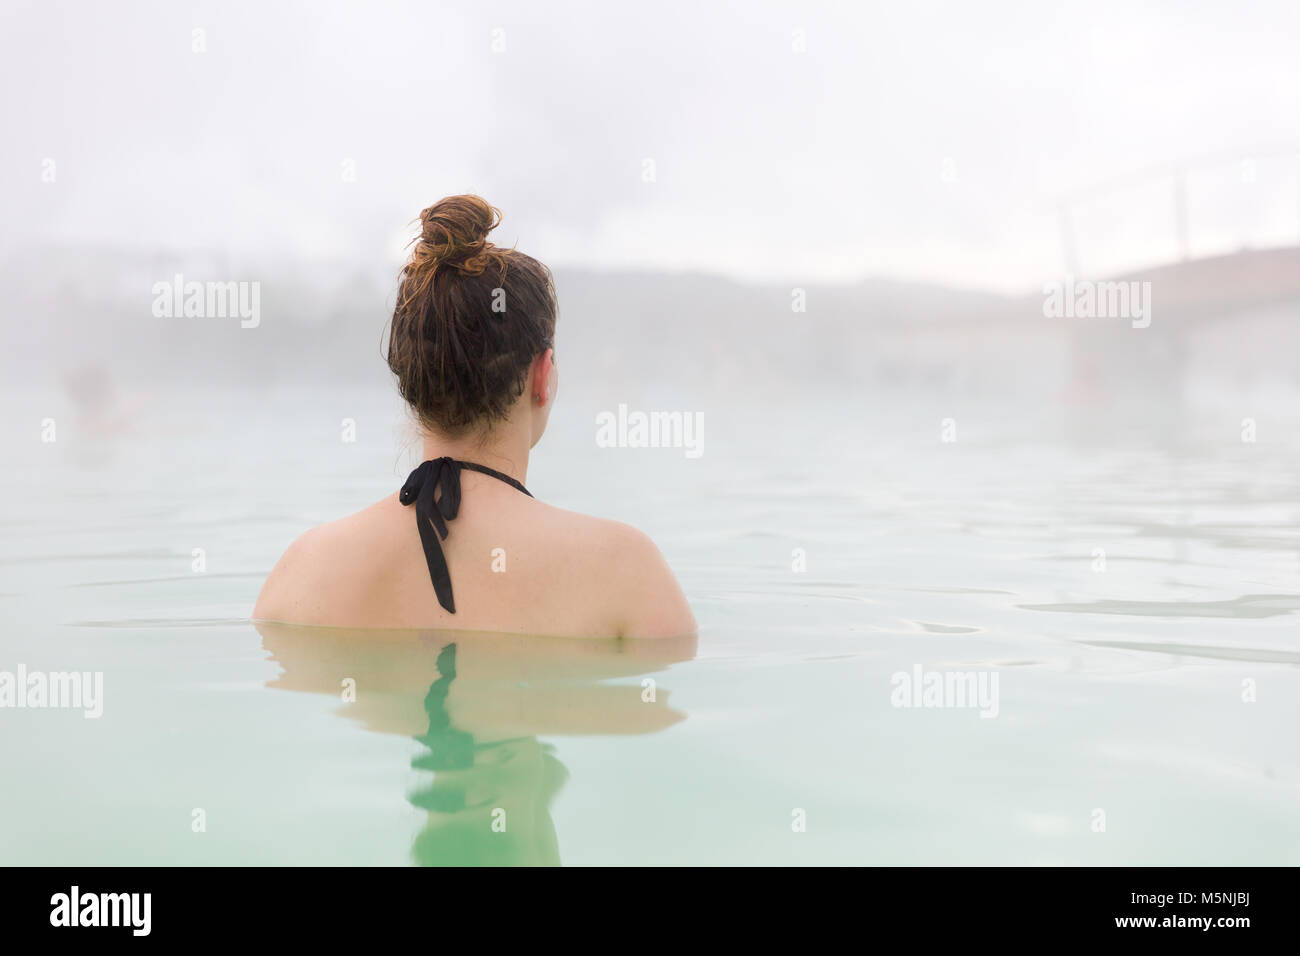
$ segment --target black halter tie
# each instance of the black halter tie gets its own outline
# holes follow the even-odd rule
[[[450,613],[455,613],[449,570],[439,540],[446,540],[449,532],[446,522],[457,517],[461,500],[460,474],[463,468],[496,478],[532,497],[524,485],[511,477],[486,466],[445,457],[424,461],[410,475],[401,489],[399,500],[404,505],[416,504],[417,525],[433,585],[440,605]]]

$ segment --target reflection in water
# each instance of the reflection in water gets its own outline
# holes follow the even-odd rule
[[[669,641],[575,640],[475,633],[369,632],[258,623],[264,647],[285,670],[269,687],[342,696],[342,713],[372,731],[412,736],[423,748],[410,762],[415,770],[431,775],[406,798],[428,816],[410,855],[418,865],[558,865],[562,860],[549,806],[569,778],[569,772],[539,735],[652,734],[686,718],[682,712],[667,707],[668,691],[657,686],[650,694],[642,683],[610,683],[610,679],[640,676],[695,656],[695,638]]]
[[[413,854],[417,863],[426,866],[465,865],[559,865],[558,845],[548,806],[567,778],[567,771],[553,755],[553,748],[530,736],[498,741],[477,742],[472,734],[454,725],[446,703],[455,678],[456,644],[449,644],[440,651],[436,664],[440,675],[424,699],[430,727],[418,740],[429,750],[412,761],[413,768],[434,773],[433,781],[408,797],[412,804],[428,812],[430,821],[416,839]]]

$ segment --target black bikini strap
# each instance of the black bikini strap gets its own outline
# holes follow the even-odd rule
[[[528,496],[533,497],[523,484],[512,477],[489,467],[466,461],[457,461],[461,468],[470,470],[493,477],[506,483]]]
[[[450,613],[455,613],[449,570],[439,540],[446,540],[449,532],[446,522],[454,519],[458,514],[461,498],[460,474],[463,468],[496,478],[532,497],[521,483],[509,476],[486,466],[445,457],[424,461],[410,475],[400,491],[399,499],[403,505],[415,504],[418,529],[434,589],[440,604]]]

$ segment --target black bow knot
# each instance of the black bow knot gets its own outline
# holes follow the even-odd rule
[[[441,457],[421,463],[410,475],[400,491],[399,498],[402,505],[415,504],[418,528],[435,592],[442,607],[454,614],[455,610],[448,567],[439,540],[446,540],[449,533],[447,522],[457,518],[461,501],[461,469],[468,469],[492,476],[509,484],[526,494],[530,494],[522,484],[510,477],[487,467],[446,457]]]

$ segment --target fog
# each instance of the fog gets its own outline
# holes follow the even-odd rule
[[[495,238],[550,263],[560,280],[562,350],[585,376],[718,385],[902,379],[930,389],[1005,384],[1010,367],[1052,383],[1069,377],[1070,340],[1093,329],[1042,316],[1043,285],[1070,276],[1142,278],[1187,259],[1174,285],[1196,284],[1196,263],[1249,250],[1294,249],[1300,236],[1300,62],[1295,55],[1300,9],[1289,3],[676,4],[19,3],[7,2],[0,52],[6,149],[0,155],[4,373],[13,380],[47,384],[94,369],[117,379],[383,381],[382,337],[403,248],[418,210],[447,193],[477,191],[506,212]],[[1275,356],[1290,345],[1297,292],[1285,279],[1296,259],[1274,262],[1275,295],[1251,296],[1250,268],[1224,271],[1202,313],[1249,325],[1256,350],[1239,361],[1289,383]],[[151,311],[156,283],[185,280],[260,284],[263,314],[255,330],[224,318],[160,318]],[[1170,302],[1157,281],[1151,339],[1174,331],[1195,383],[1237,375],[1214,324],[1180,324],[1190,300]],[[1116,350],[1128,350],[1136,334],[1112,322]]]
[[[105,675],[102,721],[21,706],[0,718],[0,860],[46,865],[514,863],[721,865],[1295,865],[1300,587],[1300,3],[1124,0],[849,3],[285,2],[0,2],[0,681],[14,673]],[[629,645],[452,631],[429,595],[431,635],[307,626],[297,638],[249,621],[272,567],[304,582],[301,592],[396,595],[425,572],[387,574],[420,536],[379,522],[414,467],[464,448],[469,462],[506,469],[547,505],[622,522],[648,534],[677,578],[699,627],[698,660],[661,664]],[[546,429],[534,452],[423,439],[384,362],[399,267],[421,208],[470,191],[505,211],[494,238],[553,267],[558,294],[557,395],[526,416]],[[638,587],[637,606],[675,604],[623,535],[518,501],[525,529],[503,528],[514,582],[491,598],[505,627],[524,602],[614,605]],[[447,554],[461,601],[493,497],[471,477]],[[1055,892],[1044,912],[1082,928],[1122,911],[1094,893]]]

